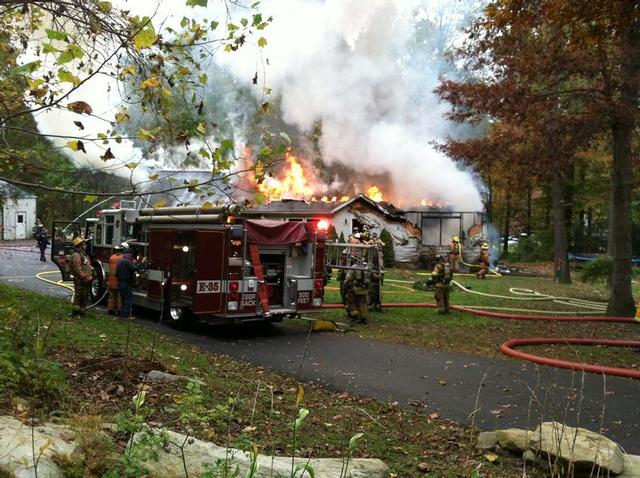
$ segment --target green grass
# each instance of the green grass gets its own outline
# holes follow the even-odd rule
[[[494,357],[505,358],[499,350],[499,345],[512,338],[541,337],[594,337],[616,339],[638,339],[640,335],[640,325],[612,323],[584,322],[579,323],[527,321],[479,317],[465,312],[453,311],[444,317],[432,308],[388,308],[382,313],[371,312],[369,323],[364,326],[356,326],[355,333],[361,336],[405,344],[421,348],[455,351]],[[560,311],[575,311],[577,316],[588,310],[547,300],[522,300],[488,297],[472,293],[479,292],[508,297],[518,297],[509,291],[513,288],[534,290],[542,294],[594,301],[606,302],[606,290],[603,285],[591,285],[577,281],[570,285],[558,284],[549,278],[508,276],[487,278],[482,280],[466,275],[457,275],[454,279],[472,291],[471,293],[454,288],[450,296],[451,304],[475,307],[490,307],[524,309],[524,311],[495,310],[499,312],[528,313],[527,311],[539,310],[551,315]],[[640,355],[627,348],[600,347],[537,346],[525,348],[533,353],[576,361],[623,367],[640,367]],[[413,281],[427,278],[426,271],[396,270],[387,271],[383,291],[383,304],[429,302],[434,302],[433,291],[411,291]],[[347,320],[342,309],[329,309],[318,313],[314,313],[313,317],[342,321]],[[336,281],[332,280],[326,287],[325,303],[339,303],[340,299]]]
[[[255,442],[262,453],[284,455],[292,453],[291,424],[300,406],[310,409],[299,438],[296,455],[319,457],[342,457],[350,437],[357,433],[364,433],[356,452],[357,457],[378,457],[388,463],[396,477],[449,477],[470,476],[473,468],[481,464],[483,477],[509,477],[522,475],[521,465],[508,457],[500,457],[497,463],[490,463],[473,448],[475,432],[464,425],[441,419],[436,415],[413,412],[397,404],[385,403],[344,393],[335,393],[314,385],[304,385],[305,393],[301,404],[295,403],[300,384],[294,380],[225,356],[214,355],[154,332],[138,324],[120,321],[93,311],[83,320],[69,319],[70,305],[61,300],[0,284],[0,351],[14,353],[44,363],[56,363],[63,368],[65,386],[55,399],[46,393],[33,394],[25,385],[0,389],[0,414],[8,414],[74,423],[114,422],[116,415],[132,407],[131,397],[144,387],[149,391],[144,408],[145,420],[162,424],[180,431],[191,428],[196,437],[233,445]],[[204,409],[195,414],[184,415],[187,393],[184,384],[144,384],[143,375],[152,368],[159,368],[201,379],[205,382],[199,399]],[[75,463],[69,466],[73,476],[84,476],[110,460],[94,450],[94,454],[87,454],[95,464]],[[111,439],[121,450],[126,441],[117,432]],[[429,464],[429,472],[418,471],[417,465],[423,461]],[[26,399],[30,403],[26,412],[16,407]],[[32,380],[41,381],[49,377],[39,376]],[[383,318],[392,322],[390,313]]]

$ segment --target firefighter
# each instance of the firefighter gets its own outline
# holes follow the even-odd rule
[[[123,243],[114,247],[114,253],[110,256],[109,263],[109,267],[107,284],[108,292],[108,315],[117,315],[122,306],[122,299],[120,296],[118,289],[118,282],[116,272],[118,262],[124,257],[123,250],[129,247],[127,243]]]
[[[357,266],[353,266],[346,274],[343,286],[345,293],[345,307],[347,315],[352,323],[359,323],[366,324],[368,312],[367,307],[367,297],[369,285],[366,279],[364,270],[358,270]]]
[[[127,248],[122,250],[123,256],[117,263],[116,270],[117,286],[122,302],[122,306],[119,312],[119,318],[131,318],[131,310],[133,303],[133,289],[135,282],[135,274],[138,270],[138,266],[133,262],[133,251],[129,248]]]
[[[382,313],[382,301],[381,291],[384,279],[384,264],[382,251],[382,247],[385,243],[379,239],[378,234],[374,232],[369,243],[375,246],[372,251],[373,268],[371,274],[369,297],[369,305],[375,310]]]
[[[439,309],[439,313],[446,314],[449,312],[449,291],[450,285],[453,275],[451,265],[446,260],[445,256],[437,255],[436,258],[436,264],[432,273],[432,280],[435,286],[435,299]]]
[[[461,247],[460,241],[459,237],[456,235],[452,237],[452,238],[449,244],[449,263],[451,266],[453,272],[458,272],[458,264],[460,259]]]
[[[479,266],[480,268],[476,274],[476,277],[480,279],[485,279],[489,269],[490,259],[489,249],[489,245],[486,241],[482,244],[482,248],[479,260]]]
[[[74,284],[74,293],[72,309],[72,317],[81,317],[85,315],[91,283],[94,279],[92,266],[89,258],[86,252],[87,240],[79,236],[73,240],[74,250],[70,258]]]
[[[41,224],[37,226],[36,238],[37,244],[40,251],[40,262],[46,262],[46,258],[45,255],[47,247],[50,243],[49,240],[48,229]]]
[[[361,242],[364,244],[372,244],[371,237],[369,230],[366,228],[365,228],[361,236]]]

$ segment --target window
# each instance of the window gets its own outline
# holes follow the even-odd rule
[[[102,243],[103,225],[101,224],[97,224],[96,226],[96,230],[94,239],[94,243],[97,245],[101,245]]]
[[[22,223],[24,223],[24,215],[20,214],[18,214],[17,218],[17,222],[21,224]]]
[[[105,216],[106,228],[106,232],[104,244],[107,245],[111,245],[113,244],[114,232],[114,216],[112,215],[107,215]]]

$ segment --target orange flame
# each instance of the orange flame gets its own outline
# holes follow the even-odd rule
[[[384,201],[383,196],[383,195],[379,188],[377,186],[373,186],[369,188],[368,187],[366,194],[369,198],[376,202]]]

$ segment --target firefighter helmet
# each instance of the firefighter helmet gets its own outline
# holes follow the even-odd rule
[[[89,240],[80,236],[76,236],[73,240],[73,243],[74,247],[78,247],[80,244],[85,243]]]
[[[453,236],[452,240],[455,242],[459,242],[460,240],[458,236],[456,235],[454,236]]]
[[[482,246],[481,247],[482,249],[487,250],[489,249],[489,243],[487,242],[483,242]]]

